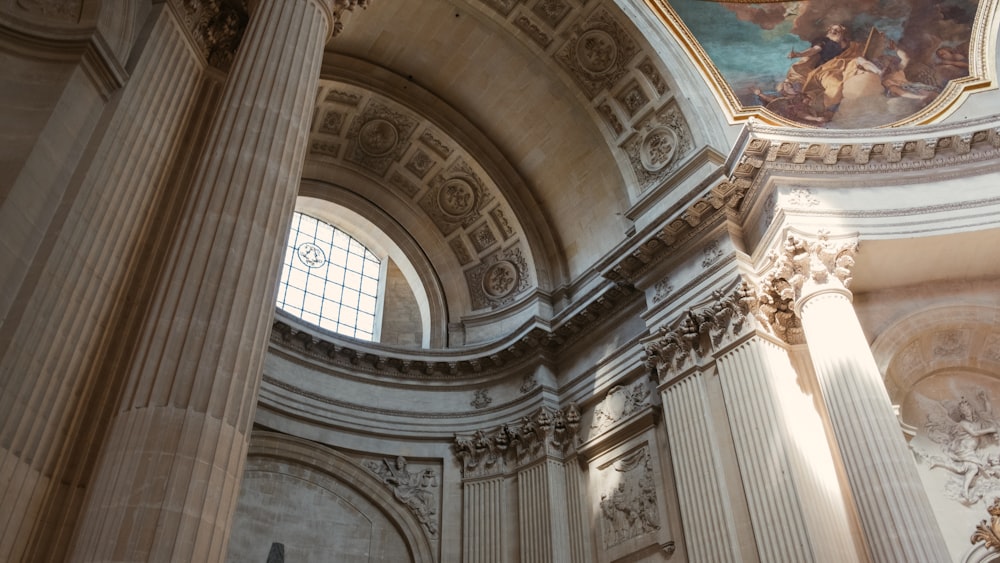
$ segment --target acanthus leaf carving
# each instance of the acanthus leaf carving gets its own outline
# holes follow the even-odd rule
[[[780,251],[772,251],[770,257],[773,263],[770,269],[761,277],[759,298],[758,320],[780,338],[791,344],[804,342],[804,335],[795,308],[802,298],[820,289],[838,287],[846,290],[850,285],[854,260],[858,247],[857,238],[836,242],[830,240],[828,231],[821,231],[815,239],[808,239],[789,233]]]
[[[578,434],[581,414],[576,404],[572,402],[567,406],[556,411],[542,406],[533,415],[521,417],[518,421],[503,424],[491,430],[478,429],[471,437],[456,436],[451,448],[462,466],[463,476],[467,478],[504,473],[509,468],[536,459],[542,455],[562,455],[575,448],[579,439]]]
[[[749,283],[741,280],[732,291],[713,291],[713,301],[707,306],[687,310],[675,324],[662,327],[655,335],[644,341],[648,367],[656,370],[662,380],[671,373],[681,371],[693,360],[708,353],[711,347],[719,347],[728,336],[734,336],[742,332],[757,311],[759,304],[757,293]]]

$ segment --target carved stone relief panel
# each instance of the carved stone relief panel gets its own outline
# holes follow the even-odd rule
[[[538,24],[526,15],[520,13],[513,21],[514,25],[523,32],[544,50],[552,44],[553,38]]]
[[[490,214],[493,219],[500,234],[506,240],[514,236],[515,232],[503,209],[497,207],[490,211]]]
[[[537,0],[531,11],[538,16],[541,20],[551,28],[555,29],[564,19],[571,9],[571,5],[565,0]]]
[[[509,15],[513,8],[523,0],[479,0],[484,4],[492,8],[502,15],[505,16]]]
[[[673,553],[674,544],[668,524],[663,477],[653,431],[650,429],[589,462],[590,492],[598,549],[597,558],[601,563],[622,560],[645,560],[656,552],[666,555]]]
[[[632,80],[616,97],[616,99],[625,112],[629,117],[633,117],[649,102],[649,98],[636,80]]]
[[[997,438],[1000,426],[993,412],[993,401],[984,389],[965,389],[971,393],[956,398],[936,400],[929,397],[920,397],[919,401],[924,420],[918,431],[918,436],[911,441],[911,448],[932,472],[937,472],[946,478],[944,492],[947,497],[968,506],[984,499],[989,500],[1000,494],[1000,443]]]
[[[461,265],[469,264],[473,259],[468,250],[468,248],[460,235],[454,237],[449,241],[449,245]]]
[[[410,138],[419,123],[415,118],[392,109],[378,101],[372,100],[353,121],[347,135],[349,143],[346,159],[362,166],[381,176],[385,174],[392,162],[397,161],[406,150]]]
[[[637,133],[631,136],[622,146],[627,155],[642,189],[647,189],[668,176],[681,161],[680,157],[688,153],[693,148],[693,141],[686,122],[675,102],[671,101],[637,127]]]
[[[628,65],[639,49],[637,44],[607,10],[598,7],[585,21],[574,24],[571,37],[556,54],[556,59],[572,76],[591,100],[602,90],[610,90],[628,71]]]
[[[618,385],[609,390],[604,400],[595,406],[593,420],[591,426],[591,437],[604,433],[618,422],[628,417],[643,408],[650,405],[650,396],[651,392],[648,383],[643,379],[626,386]]]
[[[530,285],[527,262],[519,246],[515,246],[510,248],[499,250],[487,256],[477,265],[469,269],[465,273],[474,309],[493,308],[509,303],[519,294],[526,290]]]
[[[442,234],[448,235],[460,228],[469,227],[481,217],[481,211],[494,197],[480,178],[466,162],[459,158],[444,170],[435,175],[428,184],[429,189],[420,200],[419,204],[431,218]]]
[[[362,465],[373,473],[387,486],[391,489],[395,498],[410,510],[421,524],[426,534],[433,539],[437,538],[439,531],[440,496],[438,492],[440,481],[439,470],[429,467],[416,468],[401,455],[394,460],[385,458],[377,460],[365,460]]]
[[[423,150],[417,149],[406,163],[406,168],[418,178],[423,179],[431,168],[435,165],[435,161],[425,152]]]
[[[488,223],[484,223],[470,231],[469,237],[477,252],[481,253],[497,244],[497,239]]]
[[[647,79],[657,95],[661,96],[665,94],[669,89],[667,84],[651,58],[645,57],[637,66],[642,75]]]
[[[49,18],[63,20],[70,22],[78,22],[83,2],[80,0],[17,0],[17,6],[27,12]]]

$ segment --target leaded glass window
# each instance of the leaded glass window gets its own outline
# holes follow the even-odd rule
[[[351,236],[334,226],[310,216],[297,212],[293,215],[276,305],[287,312],[320,327],[343,335],[370,341],[374,339],[381,262],[371,251]]]

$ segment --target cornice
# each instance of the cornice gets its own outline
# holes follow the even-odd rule
[[[494,377],[539,360],[546,360],[600,327],[609,323],[642,294],[631,287],[607,283],[603,290],[595,293],[588,302],[570,310],[550,323],[545,323],[537,318],[516,331],[504,341],[470,349],[419,349],[405,350],[354,340],[321,331],[279,312],[271,330],[271,345],[305,359],[358,374],[414,381],[453,381]]]
[[[840,179],[845,175],[851,175],[851,184],[897,184],[904,173],[912,175],[934,171],[935,177],[963,176],[959,169],[974,163],[1000,166],[1000,114],[960,123],[893,130],[802,130],[768,126],[752,120],[745,128],[733,149],[725,177],[701,196],[666,217],[660,227],[648,229],[618,250],[617,257],[602,268],[603,276],[620,283],[633,284],[677,247],[695,237],[708,224],[719,221],[729,213],[746,213],[744,201],[757,192],[772,173],[779,172],[787,179],[799,175],[807,182],[815,182],[818,175]]]

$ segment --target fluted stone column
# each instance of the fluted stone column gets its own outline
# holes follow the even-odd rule
[[[716,363],[723,390],[741,475],[754,530],[754,538],[762,561],[795,563],[811,561],[859,561],[841,497],[829,494],[830,489],[839,490],[820,419],[814,410],[793,403],[809,402],[809,398],[802,395],[787,351],[776,343],[755,334],[717,359]]]
[[[300,179],[323,49],[343,8],[356,2],[321,0],[259,0],[230,73],[186,209],[156,293],[128,379],[120,410],[115,415],[76,539],[72,558],[83,561],[167,560],[223,561],[247,447],[274,305],[274,295],[283,246]]]
[[[727,497],[713,424],[709,416],[709,403],[702,374],[694,373],[667,388],[662,394],[665,422],[668,434],[684,529],[684,535],[688,559],[693,563],[735,562],[746,561],[739,548],[739,542],[734,524],[737,520]]]
[[[71,530],[42,530],[38,527],[71,526],[82,499],[87,463],[68,455],[77,440],[87,442],[97,417],[83,406],[94,393],[114,395],[112,379],[94,367],[97,355],[114,330],[111,316],[120,299],[150,210],[164,184],[173,155],[176,151],[202,75],[197,53],[188,45],[180,25],[170,10],[162,8],[91,164],[39,277],[25,305],[26,312],[0,359],[0,507],[0,560],[47,559],[55,555],[23,554],[29,540],[38,543],[35,549],[66,545]]]
[[[835,242],[822,235],[816,240],[806,240],[790,234],[773,268],[764,278],[765,286],[774,303],[791,304],[799,317],[841,456],[870,556],[876,562],[950,561],[940,530],[936,524],[911,455],[906,446],[881,377],[867,341],[853,308],[848,286],[857,246],[855,241]]]

